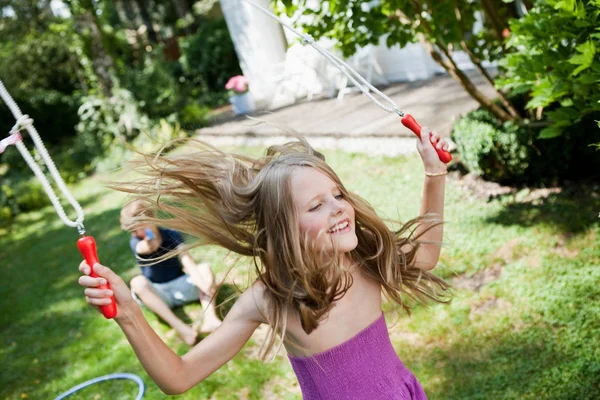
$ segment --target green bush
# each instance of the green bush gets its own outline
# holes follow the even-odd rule
[[[0,186],[0,222],[6,223],[20,213],[39,209],[51,203],[47,196],[40,183],[34,177],[18,179],[14,177],[10,179],[2,179],[7,181]]]
[[[15,190],[15,194],[16,204],[20,212],[26,212],[36,210],[50,204],[50,201],[41,184],[37,180],[35,177],[20,183]]]
[[[499,64],[502,70],[501,77],[496,80],[496,85],[515,94],[527,92],[528,100],[525,108],[533,113],[543,111],[542,118],[549,120],[552,124],[540,130],[539,137],[546,138],[576,134],[572,128],[587,118],[600,119],[600,33],[597,28],[600,24],[600,1],[588,1],[538,0],[523,18],[510,20],[510,36],[505,46],[513,50],[507,53]]]
[[[455,142],[460,153],[463,164],[471,171],[489,180],[500,182],[506,182],[518,180],[523,176],[529,165],[529,159],[528,144],[531,138],[528,130],[519,127],[510,121],[499,126],[495,122],[495,117],[489,112],[482,110],[477,110],[468,114],[453,126],[452,138]]]
[[[139,110],[131,92],[124,89],[114,88],[112,97],[108,98],[101,96],[92,95],[85,97],[79,111],[80,121],[76,127],[78,134],[72,148],[66,151],[77,164],[86,166],[87,169],[94,170],[97,163],[116,144],[123,140],[128,141],[136,137],[143,131],[148,131],[150,124],[148,117]]]
[[[164,145],[172,140],[186,137],[186,132],[180,129],[179,124],[172,124],[162,118],[158,123],[154,123],[147,131],[142,132],[134,139],[126,145],[123,143],[116,143],[105,156],[96,163],[95,168],[96,172],[104,172],[116,169],[124,165],[133,157],[135,152],[139,152],[149,154],[153,154],[162,148]]]
[[[179,118],[181,122],[187,129],[192,128],[196,128],[201,127],[206,125],[209,116],[212,110],[209,107],[203,106],[198,103],[189,103],[180,113]]]
[[[600,132],[597,128],[596,122],[589,118],[569,127],[570,134],[550,139],[539,138],[539,133],[542,128],[520,127],[513,122],[499,123],[491,113],[480,109],[467,114],[454,125],[452,135],[460,154],[460,160],[468,170],[482,176],[484,179],[501,183],[556,184],[565,180],[580,180],[597,177],[600,166],[600,160],[591,144],[600,141]]]
[[[198,31],[193,35],[180,39],[180,43],[182,54],[181,63],[186,80],[200,88],[205,87],[207,92],[214,93],[225,92],[224,87],[230,77],[242,74],[236,53],[224,18],[213,20],[203,20]],[[191,92],[192,97],[199,99],[200,93]]]
[[[123,68],[120,76],[121,85],[133,94],[139,105],[140,109],[152,119],[165,117],[176,112],[186,101],[183,90],[178,82],[181,68],[178,62],[168,62],[164,57],[161,46],[157,46],[152,52],[144,56],[142,68],[136,68],[133,66],[127,66]]]

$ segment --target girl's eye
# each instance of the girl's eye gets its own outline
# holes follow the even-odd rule
[[[309,212],[315,211],[319,209],[321,205],[322,204],[319,204],[309,209]]]
[[[340,195],[336,195],[335,198],[338,200],[340,200],[344,198],[343,194],[338,194]]]

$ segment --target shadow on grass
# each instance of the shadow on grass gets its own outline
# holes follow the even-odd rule
[[[427,358],[424,367],[438,372],[442,377],[440,381],[427,386],[429,398],[442,399],[593,399],[600,398],[600,381],[597,361],[590,355],[568,352],[561,340],[561,334],[565,335],[574,334],[569,330],[543,326],[529,328],[521,332],[505,332],[497,336],[475,338],[471,341],[462,341],[446,349],[437,349],[413,362],[418,363]]]
[[[503,281],[498,281],[498,290],[510,292],[513,298],[504,302],[505,306],[477,313],[469,306],[451,315],[457,331],[448,338],[440,336],[435,344],[419,344],[419,351],[398,349],[411,368],[421,377],[431,399],[600,399],[600,300],[600,243],[594,243],[576,258],[569,260],[556,255],[547,255],[534,273],[526,267],[520,272],[514,271]]]
[[[597,192],[593,192],[582,186],[565,188],[559,193],[550,193],[547,198],[523,202],[510,202],[496,215],[486,219],[486,222],[506,226],[518,225],[525,227],[531,227],[539,225],[545,225],[564,233],[578,234],[584,232],[591,226],[598,223],[598,218],[600,211],[600,199]]]

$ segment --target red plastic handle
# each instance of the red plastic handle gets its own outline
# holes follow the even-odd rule
[[[411,130],[420,138],[421,127],[413,117],[409,114],[405,114],[405,116],[401,119],[401,123]],[[449,163],[452,159],[452,155],[448,152],[444,150],[435,148],[435,143],[432,142],[440,160],[445,163]]]
[[[77,240],[77,245],[87,264],[90,266],[91,270],[90,276],[95,277],[99,276],[94,272],[93,267],[94,264],[99,262],[97,254],[96,245],[94,238],[90,236],[84,236]],[[100,306],[100,309],[105,318],[110,319],[115,317],[117,313],[117,308],[114,296],[111,296],[111,304],[104,306]],[[105,284],[97,287],[101,289],[111,289],[109,285]]]

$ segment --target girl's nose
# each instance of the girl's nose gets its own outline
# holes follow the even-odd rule
[[[334,216],[342,212],[342,210],[343,210],[341,206],[337,204],[333,204],[331,210],[331,215]]]

